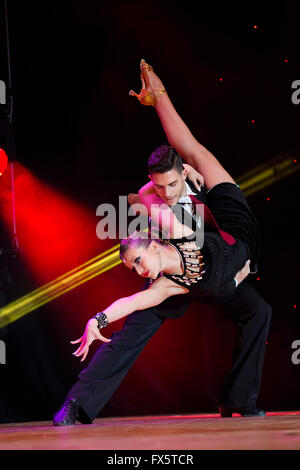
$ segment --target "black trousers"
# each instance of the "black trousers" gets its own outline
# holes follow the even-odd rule
[[[183,316],[189,306],[191,301],[183,299],[188,296],[176,296],[155,307],[135,312],[127,317],[122,330],[112,333],[110,343],[103,343],[96,352],[89,364],[78,376],[78,380],[70,390],[67,397],[75,398],[81,406],[79,420],[85,423],[92,422],[117,388],[147,343],[167,318]],[[239,326],[239,333],[235,347],[232,366],[225,379],[220,398],[220,403],[238,407],[255,404],[260,390],[265,348],[271,320],[271,309],[267,302],[258,294],[254,288],[245,281],[238,286],[234,295],[221,297],[215,297],[207,300],[221,305],[229,318]]]

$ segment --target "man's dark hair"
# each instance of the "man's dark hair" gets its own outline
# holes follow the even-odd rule
[[[151,174],[156,173],[164,173],[173,169],[177,171],[180,175],[184,168],[182,158],[174,148],[167,145],[161,145],[155,149],[152,153],[148,159],[148,170]]]

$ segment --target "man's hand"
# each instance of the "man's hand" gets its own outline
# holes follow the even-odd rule
[[[98,322],[95,318],[91,318],[88,322],[83,336],[75,341],[71,341],[72,344],[81,343],[79,347],[73,354],[77,357],[83,355],[81,362],[84,361],[89,351],[89,347],[93,341],[98,339],[104,342],[110,342],[111,340],[106,338],[100,334],[98,327]]]
[[[146,206],[142,204],[140,198],[139,194],[131,193],[126,197],[128,198],[128,202],[134,212],[139,215],[148,216],[148,211]]]
[[[127,196],[129,205],[137,204],[141,203],[139,195],[134,193],[131,193]]]
[[[202,190],[201,189],[201,186],[204,186],[204,177],[191,166],[187,164],[183,164],[184,167],[187,172],[187,177],[193,184],[198,191]]]
[[[247,260],[243,268],[236,274],[235,279],[237,281],[237,285],[238,285],[247,277],[250,272],[250,260]]]

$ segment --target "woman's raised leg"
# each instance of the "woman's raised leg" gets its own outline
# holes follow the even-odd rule
[[[189,129],[176,111],[167,93],[161,91],[166,89],[162,82],[151,67],[143,60],[140,63],[142,83],[142,93],[138,95],[131,91],[130,94],[136,96],[144,103],[146,91],[152,97],[151,101],[156,110],[170,145],[175,148],[185,161],[192,166],[203,175],[206,189],[210,189],[217,184],[225,182],[236,184],[234,180],[213,154],[197,141]]]

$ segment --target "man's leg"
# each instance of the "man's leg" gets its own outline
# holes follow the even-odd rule
[[[238,408],[242,407],[255,406],[260,389],[265,350],[271,319],[271,308],[267,302],[245,281],[238,286],[234,295],[214,298],[212,302],[221,304],[229,310],[228,315],[240,328],[236,345],[234,351],[233,364],[225,379],[220,398],[220,403],[229,406]]]
[[[168,299],[159,306],[136,312],[127,317],[122,330],[115,332],[111,335],[111,342],[102,344],[96,352],[89,364],[79,375],[78,380],[71,389],[65,399],[72,398],[80,405],[78,420],[84,423],[91,423],[102,408],[108,401],[123,379],[149,340],[164,322],[164,317],[175,313],[177,317],[183,315],[189,306],[189,302],[178,300],[175,306],[172,298]]]

